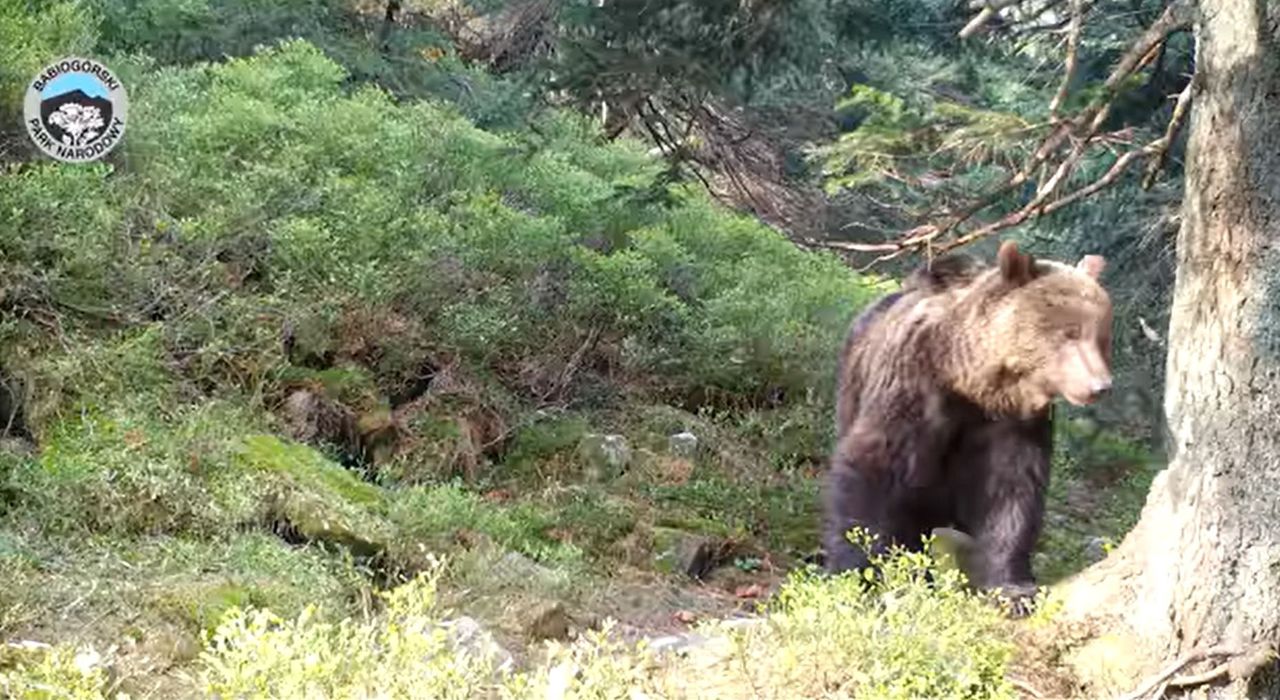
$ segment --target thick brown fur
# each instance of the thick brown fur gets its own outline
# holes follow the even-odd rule
[[[871,529],[883,542],[913,547],[934,527],[955,526],[976,538],[985,565],[977,583],[1019,589],[1034,588],[1028,559],[1039,531],[1048,472],[1051,401],[1059,395],[1076,404],[1089,403],[1110,387],[1111,304],[1097,280],[1106,262],[1088,255],[1075,266],[1036,260],[1005,241],[993,266],[963,255],[942,258],[908,276],[901,290],[876,301],[853,322],[840,356],[837,397],[837,441],[827,488],[827,567],[834,572],[866,565],[866,558],[843,538],[843,531],[854,524]]]

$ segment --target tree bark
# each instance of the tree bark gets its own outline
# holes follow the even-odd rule
[[[1125,669],[1133,682],[1184,653],[1221,644],[1248,646],[1267,641],[1280,647],[1280,0],[1201,0],[1197,28],[1197,82],[1188,141],[1184,217],[1177,241],[1177,274],[1170,320],[1165,403],[1171,461],[1154,482],[1139,523],[1112,556],[1066,584],[1061,593],[1069,619],[1086,621],[1113,639],[1118,634],[1134,646],[1136,663]],[[1273,666],[1250,682],[1219,680],[1210,697],[1280,697]]]

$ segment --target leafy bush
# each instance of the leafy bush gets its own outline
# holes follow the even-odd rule
[[[218,697],[259,697],[272,698],[373,696],[386,697],[475,698],[489,686],[495,658],[480,654],[455,654],[435,609],[436,577],[425,575],[404,586],[384,594],[387,607],[384,618],[374,623],[347,619],[337,623],[318,622],[309,608],[294,620],[284,620],[266,610],[231,609],[211,639],[208,649],[202,657],[206,664],[204,690]]]
[[[159,319],[171,352],[182,352],[190,369],[211,372],[199,380],[255,392],[280,362],[269,323],[304,315],[320,295],[339,307],[351,304],[397,308],[441,349],[493,370],[527,394],[538,376],[554,374],[587,336],[596,338],[578,365],[617,368],[684,396],[703,386],[753,401],[770,392],[796,397],[829,381],[831,359],[849,315],[880,289],[851,274],[832,256],[800,251],[774,231],[695,197],[673,210],[637,205],[615,196],[640,163],[627,148],[584,151],[570,126],[554,131],[531,153],[514,137],[480,131],[451,109],[433,103],[396,104],[386,93],[366,86],[344,94],[345,71],[309,43],[291,40],[252,57],[180,69],[157,69],[133,84],[128,171],[112,176],[108,167],[24,166],[0,185],[0,244],[11,279],[20,280],[30,306],[68,308],[118,319]],[[39,227],[40,238],[21,234]]]
[[[920,698],[993,699],[1014,697],[1003,675],[1013,649],[1004,635],[999,611],[966,590],[959,572],[939,569],[923,554],[882,558],[884,578],[866,589],[856,577],[830,578],[797,571],[760,623],[743,627],[711,622],[698,629],[714,641],[684,657],[657,657],[645,647],[631,648],[610,635],[611,622],[571,644],[550,643],[527,670],[499,673],[497,657],[480,648],[454,648],[442,624],[448,613],[435,604],[439,567],[386,594],[387,609],[377,618],[319,623],[306,613],[286,621],[264,610],[230,609],[203,656],[206,688],[222,696],[291,697],[459,697],[544,698],[552,687],[564,698],[634,697],[638,691],[651,697],[694,698],[808,697],[894,699]]]
[[[46,651],[38,650],[30,652],[11,650],[0,651],[0,696],[33,700],[105,700],[111,680],[106,669],[101,663],[102,657],[96,650],[89,648],[75,648],[69,645],[60,645]],[[11,660],[5,656],[17,656]]]
[[[7,125],[21,117],[21,107],[27,82],[47,63],[67,55],[83,55],[89,52],[97,40],[94,23],[95,17],[82,3],[73,1],[56,1],[36,3],[5,2],[0,9],[0,113]]]

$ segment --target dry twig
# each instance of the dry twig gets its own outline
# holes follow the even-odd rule
[[[1064,77],[1050,105],[1050,114],[1056,118],[1067,97],[1070,85],[1074,78],[1078,64],[1078,48],[1082,32],[1083,20],[1083,0],[1072,0],[1072,8],[1066,58],[1064,64]]]
[[[977,33],[981,29],[1002,10],[1017,4],[1022,0],[990,0],[982,9],[959,33],[959,38],[966,39]]]
[[[1224,676],[1236,679],[1247,678],[1275,657],[1275,650],[1269,643],[1264,643],[1244,648],[1234,645],[1223,645],[1196,648],[1176,659],[1159,672],[1147,678],[1133,691],[1120,697],[1119,700],[1141,700],[1145,698],[1161,698],[1168,687],[1191,687],[1214,681]],[[1228,657],[1227,661],[1206,672],[1174,677],[1186,666],[1206,659]]]

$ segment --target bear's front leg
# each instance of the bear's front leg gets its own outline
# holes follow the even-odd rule
[[[980,588],[999,591],[1013,600],[1015,614],[1024,614],[1037,589],[1031,565],[1031,557],[1041,532],[1050,467],[1051,427],[1047,419],[1030,421],[1006,421],[990,425],[982,432],[980,449],[969,453],[975,459],[966,466],[975,470],[973,486],[979,487],[970,494],[977,507],[970,509],[971,522],[965,524],[977,543],[974,561],[975,584]]]
[[[843,436],[834,453],[824,486],[824,544],[827,571],[834,574],[870,568],[870,557],[884,555],[893,545],[920,550],[923,536],[942,521],[941,513],[929,499],[939,493],[941,474],[935,440],[928,430],[914,432],[897,440],[891,436],[903,431],[863,419]],[[873,537],[870,553],[851,542],[846,534],[853,528],[861,528]]]
[[[869,554],[878,555],[887,550],[889,531],[894,526],[883,506],[889,496],[888,485],[863,473],[855,463],[838,456],[833,462],[824,485],[824,503],[825,515],[824,532],[825,568],[829,573],[836,574],[867,569],[870,563]],[[870,554],[849,540],[847,533],[854,528],[862,528],[874,537]]]

